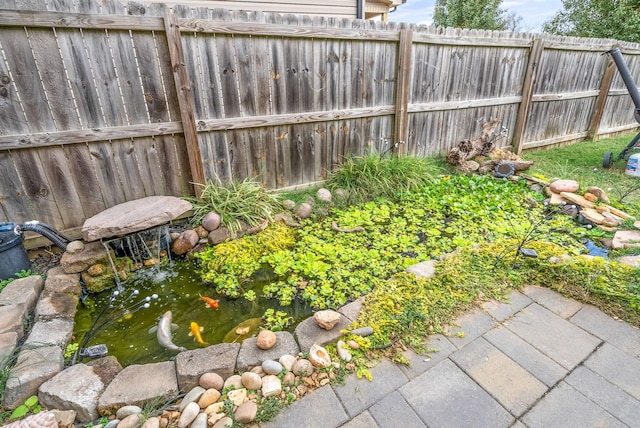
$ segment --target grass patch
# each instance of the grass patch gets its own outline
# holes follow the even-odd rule
[[[627,159],[617,160],[618,154],[622,152],[634,136],[627,135],[596,141],[586,141],[552,149],[524,153],[523,158],[535,162],[528,173],[542,175],[548,178],[574,179],[579,182],[580,188],[584,191],[590,186],[597,186],[606,191],[611,199],[615,199],[624,206],[632,208],[638,213],[637,206],[640,202],[640,178],[625,175]],[[609,169],[604,169],[602,165],[603,157],[606,152],[612,152],[614,161]],[[631,154],[636,153],[635,149]]]
[[[200,199],[191,197],[184,198],[192,203],[194,212],[192,219],[193,224],[200,224],[203,217],[212,211],[218,213],[221,217],[221,224],[228,229],[233,237],[242,229],[244,223],[252,227],[261,224],[265,219],[272,220],[274,214],[282,210],[280,196],[276,193],[270,193],[253,179],[246,179],[241,181],[234,179],[225,183],[219,181],[216,183],[209,181],[205,185],[200,184],[202,191]]]

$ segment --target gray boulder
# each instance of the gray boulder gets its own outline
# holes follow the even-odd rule
[[[240,344],[234,343],[224,343],[179,353],[176,357],[176,368],[178,384],[180,390],[187,391],[197,386],[201,375],[212,372],[216,373],[225,379],[234,373],[236,358],[240,349]]]

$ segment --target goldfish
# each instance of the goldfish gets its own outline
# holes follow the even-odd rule
[[[204,296],[200,295],[200,299],[204,301],[206,303],[206,307],[208,307],[218,309],[219,307],[218,300],[214,299]]]
[[[191,322],[190,325],[190,331],[189,336],[194,336],[194,340],[196,340],[201,346],[205,346],[209,344],[208,343],[204,342],[202,338],[200,333],[203,331],[203,327],[199,326],[196,322]]]

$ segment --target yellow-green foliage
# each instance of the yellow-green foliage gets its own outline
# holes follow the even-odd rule
[[[194,255],[200,262],[201,276],[204,281],[215,284],[217,291],[232,297],[239,297],[241,290],[241,283],[246,280],[261,267],[263,256],[283,250],[291,246],[295,241],[295,231],[280,222],[276,222],[260,233],[225,242],[208,248]]]

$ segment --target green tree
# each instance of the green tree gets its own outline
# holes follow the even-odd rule
[[[435,25],[439,26],[476,29],[495,30],[507,30],[516,31],[522,19],[513,13],[508,13],[505,9],[501,8],[502,0],[436,0],[433,20]]]
[[[609,38],[640,43],[640,0],[563,0],[563,10],[559,11],[552,19],[543,25],[543,31],[552,34],[582,37],[601,38]]]

